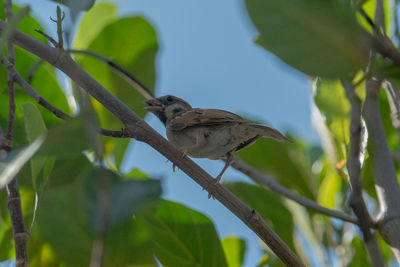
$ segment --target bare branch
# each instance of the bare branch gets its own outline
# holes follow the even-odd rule
[[[8,210],[9,209],[13,232],[16,261],[16,266],[20,267],[29,266],[27,243],[29,235],[25,227],[23,216],[18,184],[16,176],[6,187],[7,191]],[[10,152],[12,148],[12,141],[16,107],[15,102],[14,75],[10,72],[8,72],[8,82],[9,104],[9,115],[7,132],[5,138],[5,145],[0,143],[0,147],[5,147],[6,154]],[[12,39],[8,39],[8,59],[11,64],[15,65],[15,56],[14,47]],[[4,4],[7,21],[10,21],[12,17],[12,0],[5,0]]]
[[[350,81],[342,81],[342,84],[345,89],[346,95],[351,105],[350,143],[350,147],[347,164],[352,191],[350,196],[349,203],[350,206],[354,212],[358,219],[359,225],[364,237],[364,241],[369,252],[371,259],[375,266],[384,266],[384,262],[378,244],[374,235],[370,230],[370,226],[374,224],[369,214],[362,196],[361,167],[360,157],[361,151],[361,133],[362,129],[361,118],[361,102],[355,92],[355,89]]]
[[[102,86],[70,58],[68,54],[58,49],[52,48],[17,30],[13,37],[14,43],[24,49],[40,57],[61,70],[112,113],[124,124],[128,133],[136,139],[146,143],[152,147],[171,161],[203,188],[207,189],[213,196],[232,212],[260,237],[285,264],[292,266],[304,266],[302,262],[267,224],[257,212],[246,205],[234,195],[220,184],[216,185],[212,177],[186,156],[182,158],[182,153],[155,131],[135,113]],[[4,29],[5,23],[0,20],[0,32]]]
[[[366,84],[366,97],[363,110],[363,115],[365,119],[369,135],[369,139],[370,157],[372,157],[375,186],[380,207],[380,213],[378,217],[377,227],[385,241],[390,245],[398,261],[400,261],[400,191],[395,168],[388,146],[379,107],[379,97],[380,81],[368,80]]]
[[[8,126],[6,135],[6,139],[10,140],[11,142],[12,138],[12,135],[14,126],[16,106],[15,104],[15,100],[14,79],[12,72],[8,72],[8,82],[9,104],[9,109]],[[15,62],[15,53],[13,44],[11,38],[7,43],[7,49],[9,63],[10,61],[14,66]],[[11,0],[7,0],[4,4],[6,14],[6,18],[8,22],[12,17],[12,2]]]
[[[283,196],[296,202],[301,205],[314,210],[320,213],[355,224],[358,224],[357,219],[349,215],[342,212],[329,209],[322,206],[310,199],[302,196],[290,190],[274,180],[273,180],[261,173],[256,169],[240,160],[236,159],[231,163],[232,167],[241,172],[249,177],[255,182],[261,185],[268,190],[275,192]]]

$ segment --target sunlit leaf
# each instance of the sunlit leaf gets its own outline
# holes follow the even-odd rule
[[[227,265],[221,243],[211,220],[204,215],[180,204],[165,200],[162,200],[159,204],[155,213],[144,217],[144,221],[151,234],[154,245],[155,254],[158,260],[165,266],[197,266],[222,267]]]
[[[243,240],[233,236],[226,238],[222,240],[222,244],[224,251],[228,264],[229,267],[238,267],[242,266],[244,260],[244,256],[246,251],[246,242]]]
[[[365,33],[357,23],[350,7],[341,5],[340,1],[328,0],[298,0],[294,1],[288,0],[247,0],[246,4],[249,15],[261,35],[257,42],[265,48],[293,67],[311,76],[336,77],[346,77],[366,65],[368,61],[368,51],[366,47]]]
[[[325,122],[327,126],[336,139],[338,141],[343,144],[348,144],[350,131],[349,132],[350,120],[349,116],[350,110],[350,104],[346,96],[345,91],[339,80],[318,79],[316,87],[317,89],[315,95],[315,101],[320,111],[325,118]]]
[[[82,37],[78,38],[76,43],[79,48],[94,51],[112,60],[129,71],[143,83],[151,89],[154,89],[155,79],[155,68],[154,64],[155,58],[158,48],[158,43],[155,31],[147,21],[140,17],[132,17],[116,19],[114,17],[115,8],[111,8],[111,4],[104,6],[100,5],[94,9],[93,13],[88,13],[83,19],[81,32],[91,31],[91,25],[96,22],[99,15],[103,14],[105,9],[109,8],[111,13],[103,24],[100,24],[104,26],[101,30],[98,26],[93,30],[98,35],[90,34],[88,40]],[[139,93],[114,71],[107,65],[92,57],[80,55],[76,57],[82,67],[97,80],[139,115],[143,118],[146,113],[144,109],[144,97]],[[105,147],[106,154],[112,154],[117,168],[119,168],[121,163],[126,149],[129,143],[129,139],[121,139],[104,137]],[[122,123],[118,120],[106,109],[95,100],[93,104],[99,116],[101,126],[105,128],[118,130],[123,127]],[[110,42],[110,40],[118,40],[118,42]]]
[[[323,174],[322,181],[319,188],[318,193],[318,197],[317,199],[319,204],[328,208],[334,209],[336,206],[336,195],[341,191],[342,182],[345,178],[339,176],[336,171],[326,159],[321,159],[323,165],[322,167],[323,169],[321,173]]]
[[[74,39],[74,49],[83,49],[87,48],[90,44],[98,35],[105,26],[113,21],[117,19],[116,8],[115,4],[105,2],[101,2],[94,5],[82,18],[79,25],[77,34]]]

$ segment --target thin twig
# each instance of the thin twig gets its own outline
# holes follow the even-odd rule
[[[27,243],[29,235],[25,227],[17,178],[15,176],[12,181],[6,186],[7,194],[8,207],[10,214],[13,232],[16,261],[16,267],[24,267],[29,265],[28,258],[28,252]],[[6,153],[10,152],[12,148],[12,141],[16,107],[15,102],[14,75],[12,72],[8,72],[8,81],[9,103],[9,111],[8,126],[5,140],[7,140],[8,144],[5,148]],[[8,43],[8,60],[13,66],[15,63],[15,56],[13,40],[9,38]],[[12,0],[6,0],[4,5],[7,21],[10,21],[12,17]],[[0,143],[0,147],[4,147],[4,145]]]
[[[35,31],[42,35],[51,42],[54,46],[54,47],[58,47],[58,42],[53,38],[44,32],[38,29],[35,29]]]
[[[8,71],[8,81],[9,105],[9,109],[8,126],[6,136],[7,139],[11,141],[12,139],[12,135],[14,127],[15,115],[16,108],[15,101],[14,78],[12,73]],[[12,41],[11,39],[7,41],[7,46],[8,60],[9,62],[14,65],[15,63],[15,55],[14,46]],[[5,8],[7,21],[9,21],[12,17],[12,2],[11,0],[7,0],[6,2],[5,0]]]
[[[58,44],[58,48],[63,49],[63,43],[64,45],[63,38],[62,21],[63,21],[65,17],[65,13],[63,12],[61,12],[61,10],[60,6],[57,5],[57,21],[56,19],[57,26]]]
[[[357,219],[347,214],[342,212],[329,209],[322,206],[308,198],[302,196],[290,190],[274,180],[271,179],[260,172],[256,169],[240,160],[234,159],[231,165],[232,167],[246,175],[250,178],[255,182],[261,185],[268,190],[275,192],[283,196],[296,202],[301,205],[314,210],[320,213],[355,224],[358,224]]]
[[[20,31],[16,31],[13,38],[15,44],[28,51],[47,61],[62,71],[118,118],[125,126],[127,131],[136,139],[146,143],[163,155],[177,166],[203,188],[205,188],[220,202],[240,219],[265,242],[278,257],[286,264],[290,266],[304,266],[300,259],[294,253],[279,237],[254,209],[249,207],[223,186],[219,184],[216,185],[213,177],[211,176],[186,156],[182,158],[182,153],[171,144],[153,129],[126,105],[118,99],[95,80],[75,62],[71,58],[68,54],[58,49],[54,49],[31,37]],[[0,20],[0,32],[4,29],[5,23]]]
[[[351,105],[350,143],[350,148],[347,163],[347,169],[348,169],[352,192],[349,199],[349,204],[357,217],[361,231],[362,231],[365,243],[371,258],[375,266],[384,266],[384,262],[378,244],[374,235],[370,230],[370,227],[373,223],[365,204],[362,194],[361,169],[360,155],[361,153],[361,134],[362,130],[361,117],[361,101],[356,94],[354,86],[348,81],[343,80],[342,84],[345,89],[346,95]]]

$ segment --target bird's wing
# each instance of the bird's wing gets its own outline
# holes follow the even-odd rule
[[[196,108],[177,116],[169,122],[169,126],[172,130],[177,131],[190,127],[206,125],[220,125],[225,123],[240,122],[244,122],[243,118],[233,113],[227,111],[216,109],[202,109]]]

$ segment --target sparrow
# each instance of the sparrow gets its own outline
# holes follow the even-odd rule
[[[252,144],[258,139],[263,137],[272,138],[281,141],[292,142],[276,129],[265,125],[250,122],[231,112],[217,109],[192,108],[190,104],[178,97],[170,95],[159,97],[144,101],[149,106],[145,109],[156,115],[165,126],[168,140],[185,155],[195,158],[225,159],[225,165],[215,180],[216,185],[221,179],[223,174],[232,162],[234,153]]]

